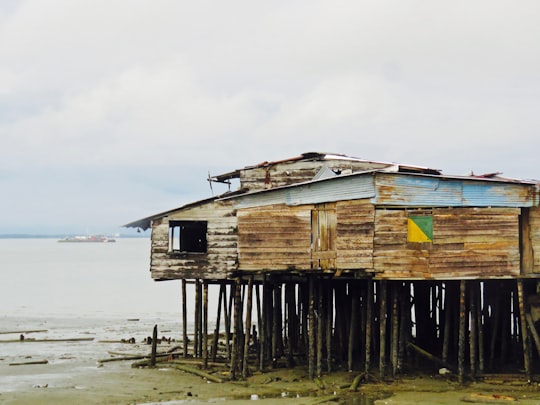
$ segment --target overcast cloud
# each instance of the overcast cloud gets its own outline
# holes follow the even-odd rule
[[[292,157],[308,151],[335,152],[362,158],[430,166],[451,175],[502,171],[506,176],[540,179],[538,160],[540,117],[540,4],[536,1],[323,1],[37,0],[5,0],[0,3],[0,163],[0,233],[24,232],[49,233],[117,232],[124,223],[212,195],[205,177],[264,161]]]

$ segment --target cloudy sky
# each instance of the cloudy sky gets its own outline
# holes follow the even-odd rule
[[[307,151],[335,152],[363,158],[429,166],[453,175],[502,171],[506,176],[539,179],[538,150],[540,146],[540,4],[536,1],[332,1],[80,0],[1,0],[0,9],[0,233],[52,233],[119,232],[122,224],[211,195],[206,177],[264,161],[292,157]]]

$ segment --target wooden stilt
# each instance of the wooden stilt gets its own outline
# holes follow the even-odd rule
[[[316,373],[318,377],[322,377],[322,365],[323,353],[324,319],[325,310],[324,305],[324,298],[323,289],[324,283],[323,279],[318,279],[318,297],[317,314],[316,319],[317,323],[316,330],[317,330],[316,359],[317,364],[316,369],[317,369]]]
[[[188,345],[187,322],[187,304],[186,283],[186,279],[182,279],[182,320],[183,352],[183,356],[186,357],[188,356]]]
[[[309,289],[308,324],[309,322],[308,329],[308,374],[310,379],[313,379],[315,376],[315,301],[314,280],[313,276],[309,276]]]
[[[492,292],[493,283],[489,283],[489,285],[486,285],[486,293],[488,293],[490,299],[493,299],[493,302],[491,314],[491,326],[490,353],[490,357],[489,368],[493,371],[495,365],[496,345],[500,327],[499,326],[501,317],[500,304],[501,297],[497,293],[494,289]]]
[[[255,290],[256,297],[257,319],[257,324],[259,331],[259,339],[256,346],[257,348],[257,360],[258,358],[257,366],[258,370],[263,371],[263,363],[262,350],[264,330],[263,327],[263,320],[261,302],[260,289],[260,285],[256,283]]]
[[[443,344],[442,351],[442,359],[444,362],[448,362],[448,356],[451,336],[450,332],[452,328],[452,317],[453,313],[454,301],[456,298],[454,293],[453,282],[451,281],[445,284],[445,290],[444,317]]]
[[[232,300],[234,296],[233,291],[233,285],[229,285],[229,299],[227,299],[227,285],[225,288],[223,298],[223,304],[225,329],[224,329],[226,341],[226,355],[228,360],[231,360],[231,316]]]
[[[477,322],[478,318],[477,313],[477,282],[473,281],[475,282],[470,282],[469,303],[470,316],[469,339],[469,348],[470,370],[471,377],[475,377],[477,370],[477,361],[476,363],[477,355]]]
[[[242,372],[242,376],[245,380],[247,378],[249,373],[248,368],[249,349],[250,337],[251,326],[252,310],[252,299],[253,281],[253,277],[251,276],[248,281],[247,300],[246,316],[245,327],[244,348],[243,355]]]
[[[392,376],[396,377],[398,370],[398,354],[399,332],[399,311],[398,300],[399,286],[395,283],[391,283],[392,299],[392,316],[391,339],[391,350],[392,372]]]
[[[386,280],[381,280],[379,284],[379,291],[380,295],[379,304],[379,367],[379,376],[381,380],[384,379],[386,370],[386,339],[387,317],[387,284]]]
[[[479,372],[483,373],[485,369],[485,362],[484,339],[484,328],[483,311],[483,307],[482,292],[484,287],[483,282],[480,282],[478,286],[478,292],[476,301],[477,303],[477,317],[478,339],[478,348],[479,368]]]
[[[407,353],[407,348],[410,341],[411,329],[411,317],[410,313],[411,309],[410,290],[410,282],[405,282],[400,289],[399,297],[399,314],[400,312],[399,331],[398,356],[398,371],[402,370]]]
[[[214,330],[213,342],[212,343],[211,358],[212,362],[215,362],[217,357],[218,346],[221,320],[222,304],[223,297],[225,284],[221,281],[219,291],[217,312],[215,329]]]
[[[371,350],[372,334],[373,312],[373,297],[374,293],[373,282],[370,278],[367,282],[366,305],[366,325],[365,332],[366,330],[365,343],[365,366],[364,370],[366,374],[369,374],[371,365]]]
[[[271,339],[272,344],[271,348],[272,364],[275,368],[278,357],[278,334],[282,333],[279,328],[279,324],[278,319],[281,315],[279,312],[278,304],[276,303],[280,300],[279,291],[277,285],[273,284],[272,287],[272,292],[273,302],[272,306],[273,312],[272,320]]]
[[[532,376],[531,375],[531,362],[527,329],[526,312],[523,280],[518,278],[517,282],[518,298],[519,302],[520,324],[521,340],[523,348],[524,367],[527,378],[530,382]]]
[[[236,278],[234,286],[234,309],[233,332],[233,337],[231,359],[231,364],[230,371],[231,379],[235,380],[238,367],[237,368],[239,345],[239,324],[241,324],[242,311],[241,298],[241,289],[240,280]]]
[[[350,373],[353,369],[353,360],[354,350],[356,335],[356,328],[358,313],[358,307],[359,303],[358,296],[355,286],[351,287],[352,281],[349,286],[351,300],[350,323],[349,333],[348,340],[348,350],[347,354],[348,366],[348,370]]]
[[[201,310],[200,303],[201,302],[200,291],[199,284],[200,286],[200,280],[196,278],[194,287],[195,289],[195,310],[194,319],[195,323],[194,328],[193,351],[195,357],[200,357],[199,345],[200,333],[200,314]]]
[[[459,306],[459,325],[458,348],[458,380],[459,384],[463,384],[464,380],[465,367],[465,362],[464,358],[465,354],[465,345],[466,323],[466,281],[461,279],[460,283]]]
[[[294,367],[293,354],[295,349],[296,335],[296,307],[294,289],[294,284],[289,282],[285,286],[285,297],[287,313],[287,359],[288,367]]]
[[[328,284],[326,302],[326,319],[325,323],[326,329],[326,337],[325,335],[326,343],[326,354],[327,372],[332,372],[332,337],[333,315],[333,287],[329,282]]]
[[[202,345],[203,367],[204,369],[208,368],[208,308],[208,282],[205,280],[203,283],[203,312],[202,316],[203,320],[202,337],[203,337],[202,341]]]

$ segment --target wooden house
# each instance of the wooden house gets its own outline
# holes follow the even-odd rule
[[[275,366],[278,358],[285,358],[290,366],[296,356],[305,359],[311,376],[330,370],[338,364],[373,372],[372,359],[377,352],[380,377],[408,371],[419,357],[454,370],[460,379],[505,369],[524,369],[529,378],[534,372],[540,349],[535,323],[540,317],[540,300],[537,295],[537,279],[540,274],[540,196],[537,182],[501,178],[494,174],[479,176],[448,176],[431,168],[370,161],[339,155],[307,153],[296,158],[259,164],[214,177],[209,180],[226,184],[239,179],[239,189],[130,223],[126,226],[152,229],[151,273],[154,280],[193,280],[197,288],[194,355],[208,359],[208,344],[205,340],[203,301],[208,283],[220,284],[217,333],[222,311],[230,326],[231,312],[226,313],[227,291],[234,306],[235,320],[230,344],[231,372],[248,373],[251,332],[252,288],[256,288],[258,346],[256,368]],[[532,352],[533,342],[538,352]]]

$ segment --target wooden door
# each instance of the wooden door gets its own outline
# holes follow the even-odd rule
[[[312,241],[311,245],[312,249],[312,268],[326,270],[331,269],[335,269],[336,253],[336,213],[335,204],[319,204],[312,211]]]

